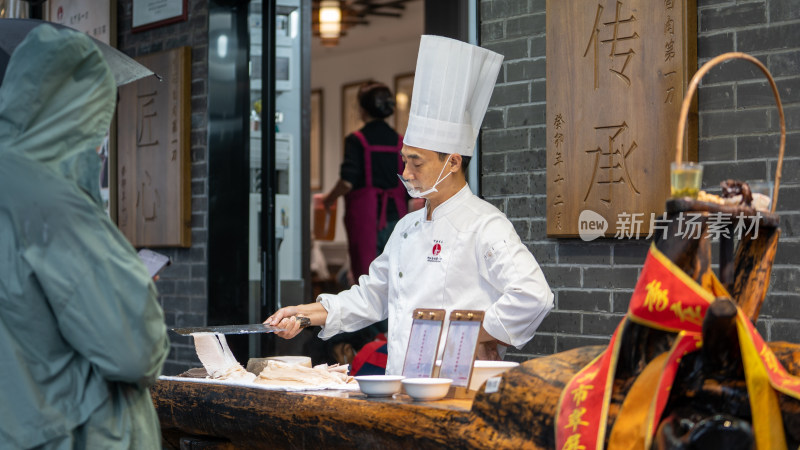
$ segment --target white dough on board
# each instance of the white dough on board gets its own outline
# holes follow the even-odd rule
[[[224,335],[211,333],[198,333],[193,335],[197,354],[204,367],[208,373],[210,378],[216,379],[237,380],[247,381],[251,382],[255,380],[256,375],[246,371],[238,362],[233,355],[228,345]]]
[[[354,378],[347,375],[349,365],[338,366],[340,365],[330,366],[323,364],[310,368],[298,365],[275,360],[270,360],[254,382],[261,384],[283,385],[294,386],[315,386],[342,385],[355,382]]]

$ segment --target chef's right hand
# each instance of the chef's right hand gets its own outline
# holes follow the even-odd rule
[[[265,324],[274,326],[283,329],[284,331],[276,332],[274,333],[278,336],[285,339],[291,339],[301,332],[300,323],[296,318],[299,313],[297,306],[289,306],[287,307],[281,308],[263,322]]]

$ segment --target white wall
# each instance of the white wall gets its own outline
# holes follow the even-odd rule
[[[336,56],[313,59],[311,65],[311,89],[322,89],[323,93],[323,188],[322,192],[328,192],[335,184],[339,178],[339,170],[343,155],[343,147],[344,137],[341,130],[341,90],[343,85],[362,80],[371,79],[385,83],[394,92],[394,76],[414,72],[419,44],[419,37],[391,44],[381,43],[379,47]],[[346,243],[346,235],[342,220],[344,205],[344,200],[340,198],[337,207],[336,243]],[[386,119],[390,125],[394,126],[394,115]]]

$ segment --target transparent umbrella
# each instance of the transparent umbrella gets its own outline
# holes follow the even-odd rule
[[[35,19],[0,19],[0,83],[1,85],[11,55],[16,47],[21,43],[32,29],[43,24],[47,24],[59,29],[73,29],[62,25]],[[92,38],[93,41],[103,55],[114,76],[117,87],[148,76],[160,77],[149,69],[123,53],[109,45]]]

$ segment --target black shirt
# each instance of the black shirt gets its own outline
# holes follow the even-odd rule
[[[345,154],[340,170],[340,177],[351,184],[353,189],[363,188],[366,183],[364,149],[360,141],[353,133],[345,137]],[[398,164],[399,155],[395,153],[383,152],[372,152],[372,178],[373,186],[383,189],[395,188],[399,182],[397,175],[403,170]],[[373,120],[362,127],[360,131],[370,145],[397,146],[399,137],[398,133],[382,120]],[[387,221],[400,219],[396,206],[392,200],[387,206]]]

